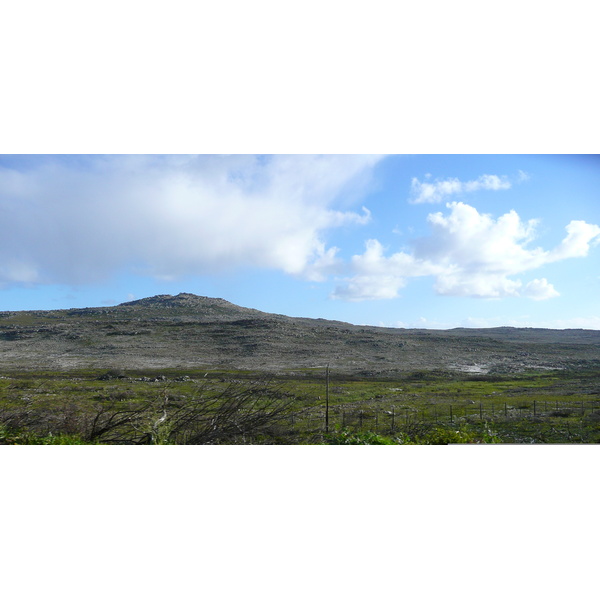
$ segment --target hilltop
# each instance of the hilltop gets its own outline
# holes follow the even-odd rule
[[[338,372],[360,375],[384,375],[417,370],[456,370],[477,373],[506,373],[537,369],[559,369],[600,364],[600,331],[501,328],[437,330],[384,328],[354,325],[337,321],[291,317],[238,306],[223,299],[182,293],[175,296],[161,295],[123,303],[116,306],[45,311],[22,311],[0,312],[0,368],[4,370],[102,368],[211,368],[256,369],[271,372],[298,370],[330,364]]]

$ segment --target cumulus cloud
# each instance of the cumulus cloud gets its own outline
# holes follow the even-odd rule
[[[436,179],[432,182],[428,181],[422,182],[416,178],[412,178],[411,183],[411,192],[409,200],[413,204],[426,203],[440,203],[449,196],[459,194],[473,192],[481,190],[502,190],[511,188],[511,184],[507,177],[503,176],[491,175],[484,174],[477,179],[463,182],[456,178],[451,178],[443,180]],[[425,179],[429,179],[428,175]]]
[[[353,257],[351,263],[352,275],[337,287],[332,296],[339,299],[359,300],[395,297],[410,277],[434,276],[434,289],[440,295],[473,297],[478,298],[528,297],[534,300],[547,300],[560,294],[546,278],[537,278],[525,283],[513,277],[558,260],[586,256],[592,244],[600,242],[600,227],[580,221],[571,221],[566,227],[567,235],[557,247],[550,251],[530,246],[535,237],[538,220],[523,221],[514,210],[494,219],[491,215],[479,213],[475,208],[461,202],[447,203],[448,214],[437,212],[427,216],[432,234],[414,241],[412,252],[398,252],[386,258],[382,245],[376,240],[369,240],[364,253]]]
[[[389,299],[397,297],[399,289],[405,286],[408,278],[437,274],[441,272],[441,268],[427,259],[420,259],[411,254],[404,252],[395,253],[388,257],[384,256],[384,248],[378,240],[371,239],[366,242],[366,249],[363,255],[356,255],[352,257],[349,269],[354,275],[343,284],[338,285],[332,294],[332,298],[353,301],[380,299]]]
[[[553,285],[548,282],[545,277],[540,279],[535,279],[529,282],[523,289],[523,295],[535,300],[544,300],[561,295],[556,290]]]
[[[364,188],[379,156],[240,156],[105,156],[33,157],[0,163],[0,285],[47,283],[73,284],[97,282],[123,269],[135,268],[137,272],[165,279],[249,266],[269,268],[316,280],[335,270],[337,249],[325,247],[326,230],[347,225],[363,225],[371,219],[367,208],[357,212],[339,199]]]
[[[580,220],[574,220],[569,223],[566,228],[568,234],[558,247],[551,252],[551,260],[560,260],[564,258],[577,257],[583,257],[587,256],[591,244],[596,245],[600,242],[600,227]]]

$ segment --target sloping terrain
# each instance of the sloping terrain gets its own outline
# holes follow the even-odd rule
[[[528,329],[511,328],[435,330],[399,329],[357,326],[335,321],[288,317],[240,307],[223,300],[187,294],[161,295],[111,307],[64,310],[0,312],[0,370],[68,370],[86,367],[131,369],[154,368],[206,368],[257,369],[269,372],[292,371],[330,364],[337,372],[359,375],[384,375],[417,370],[458,370],[475,373],[506,373],[537,369],[557,369],[600,365],[600,331]]]

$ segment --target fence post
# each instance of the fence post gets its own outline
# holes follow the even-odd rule
[[[533,405],[533,415],[535,418],[536,414],[536,401],[534,398]]]
[[[450,420],[453,424],[453,416],[452,409],[452,405],[450,405]]]
[[[480,419],[481,421],[483,417],[482,416],[482,402],[480,401]]]
[[[506,417],[507,419],[507,404],[505,401],[504,406],[505,419]]]
[[[395,416],[394,407],[392,407],[392,423],[391,430],[394,431],[395,427]]]
[[[329,363],[327,363],[326,368],[326,399],[325,422],[325,430],[327,434],[329,431],[329,382],[330,378],[329,371]]]

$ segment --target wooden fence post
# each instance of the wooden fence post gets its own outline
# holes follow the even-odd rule
[[[326,400],[325,423],[325,430],[327,434],[329,431],[329,379],[330,381],[329,372],[329,363],[327,363],[326,368]]]

